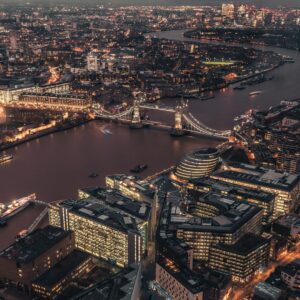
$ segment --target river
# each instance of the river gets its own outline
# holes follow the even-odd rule
[[[177,139],[171,138],[167,132],[149,129],[137,130],[130,130],[126,127],[114,124],[102,123],[96,121],[70,130],[53,134],[24,144],[6,152],[14,154],[14,159],[8,163],[0,165],[0,202],[6,202],[35,192],[38,199],[48,202],[77,196],[77,188],[104,184],[105,175],[116,173],[128,173],[131,168],[140,163],[145,163],[150,166],[142,175],[148,175],[174,164],[188,151],[201,147],[217,145],[218,141],[207,138],[184,137]],[[206,101],[191,100],[189,104],[189,108],[193,115],[206,124],[217,129],[225,129],[232,128],[234,117],[251,108],[267,108],[272,105],[276,105],[283,99],[297,98],[300,94],[299,80],[300,76],[300,64],[299,53],[295,51],[268,47],[267,50],[273,50],[292,57],[297,61],[293,64],[287,64],[272,72],[274,80],[240,91],[234,91],[231,87],[215,93],[216,98]],[[7,226],[0,229],[1,240],[0,250],[10,244],[18,232],[28,227],[38,215],[43,207],[34,206],[27,209],[9,221]],[[160,32],[160,37],[182,40],[189,40],[183,37],[183,31]],[[264,92],[253,98],[248,97],[249,92],[259,89]],[[172,122],[171,116],[166,114],[153,114],[157,117]],[[162,101],[170,105],[175,105],[176,100],[168,99]],[[93,172],[99,173],[99,177],[92,179],[87,176]],[[107,128],[111,133],[102,129]]]

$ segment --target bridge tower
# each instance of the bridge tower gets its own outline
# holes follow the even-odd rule
[[[180,109],[176,109],[175,114],[175,118],[174,129],[177,130],[182,130],[182,111]]]
[[[139,102],[138,100],[134,100],[133,111],[132,122],[131,120],[130,128],[135,129],[142,128],[143,126],[142,121],[141,123],[140,111]]]
[[[179,105],[176,107],[175,114],[174,126],[171,132],[171,136],[175,136],[176,137],[184,135],[184,133],[182,123],[182,117],[183,113],[184,105]]]

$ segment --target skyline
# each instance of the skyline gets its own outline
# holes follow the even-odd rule
[[[46,5],[29,4],[17,5],[12,0],[9,5],[0,5],[0,188],[0,299],[31,300],[73,299],[147,300],[162,299],[216,300],[267,299],[271,293],[274,300],[288,300],[299,296],[298,281],[300,277],[300,48],[300,8],[277,8],[227,4],[209,5],[220,1],[145,1],[127,0],[114,0],[109,5],[86,5],[88,0],[64,0],[78,5],[67,5],[62,1],[32,0]]]
[[[169,6],[176,5],[220,5],[223,3],[245,4],[252,4],[258,7],[272,7],[276,8],[277,6],[292,7],[300,7],[300,3],[299,0],[223,0],[189,0],[185,1],[179,0],[141,0],[143,1],[135,0],[85,0],[83,4],[81,0],[62,0],[64,1],[56,0],[51,0],[51,4],[77,4],[75,5],[84,4],[89,4],[93,5],[98,4],[117,6],[137,5],[141,6],[146,5],[165,5]],[[30,1],[22,0],[4,0],[1,4],[14,4],[16,3],[21,4],[28,3],[49,4],[49,0],[34,0]]]

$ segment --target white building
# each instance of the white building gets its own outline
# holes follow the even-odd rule
[[[99,58],[97,53],[91,52],[90,52],[87,57],[87,70],[90,71],[98,72],[100,68],[99,63]]]

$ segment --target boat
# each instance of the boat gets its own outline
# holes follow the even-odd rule
[[[254,96],[264,93],[261,91],[252,91],[254,92],[250,92],[249,94],[250,96]]]
[[[237,86],[232,89],[236,90],[243,90],[247,87],[243,86]]]
[[[130,172],[135,173],[139,173],[143,171],[149,167],[145,164],[140,164],[134,167],[134,168],[130,170]]]
[[[36,194],[34,193],[30,195],[13,201],[8,203],[2,204],[4,203],[0,203],[0,225],[5,225],[5,222],[9,219],[15,215],[20,212],[32,203],[32,201],[36,200]]]
[[[0,155],[0,163],[3,163],[13,159],[13,155],[3,154],[4,155]]]
[[[295,61],[295,59],[291,57],[288,56],[284,56],[283,58],[284,62],[289,63],[294,63]]]
[[[87,177],[91,178],[95,178],[99,176],[100,175],[96,173],[92,173]]]

